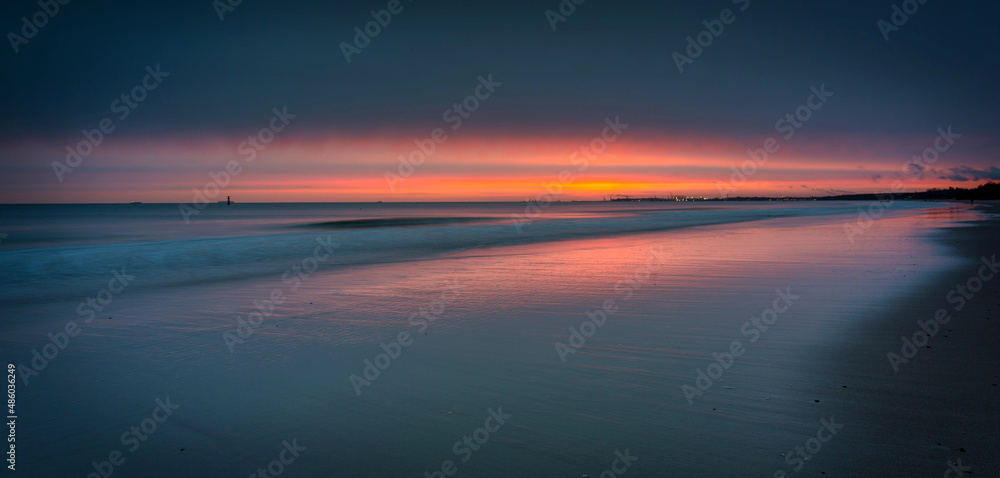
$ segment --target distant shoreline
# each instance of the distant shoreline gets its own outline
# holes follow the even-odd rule
[[[556,201],[551,204],[609,203],[660,202],[670,203],[685,202],[781,202],[804,201],[855,201],[862,202],[884,200],[915,202],[945,202],[968,203],[970,199],[942,198],[938,199],[892,198],[887,194],[867,194],[856,197],[748,197],[726,198],[693,198],[673,200],[660,199],[656,200],[637,199],[628,201],[588,200],[572,200]],[[527,201],[365,201],[294,202],[234,202],[230,205],[213,203],[208,206],[222,206],[273,205],[337,204],[382,205],[387,206],[407,204],[523,204]],[[145,202],[64,203],[0,203],[0,207],[9,206],[77,206],[90,205],[155,206],[169,206],[173,207],[188,203],[165,202]],[[1000,200],[1000,198],[975,198],[976,203]]]
[[[682,196],[658,196],[634,197],[630,195],[616,194],[605,196],[600,200],[553,200],[549,203],[614,202],[724,202],[759,201],[763,202],[786,201],[894,201],[898,200],[915,201],[951,201],[968,202],[994,200],[1000,200],[1000,182],[990,182],[971,189],[958,188],[934,189],[918,192],[847,194],[828,196],[748,196],[726,197]],[[388,201],[378,200],[374,201],[291,202],[239,202],[244,205],[257,204],[443,204],[511,204],[536,202],[527,200],[521,201]],[[5,203],[0,206],[19,205],[63,204],[128,204],[133,206],[155,204],[175,205],[184,203],[137,201],[107,203]],[[223,205],[228,207],[238,203],[226,204],[227,200],[207,204]]]

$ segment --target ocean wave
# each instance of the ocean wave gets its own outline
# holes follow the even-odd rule
[[[106,286],[114,271],[124,271],[137,277],[130,289],[250,279],[281,274],[293,265],[314,254],[318,239],[339,244],[330,260],[321,269],[439,258],[449,253],[476,248],[668,230],[678,228],[755,221],[778,217],[837,215],[849,217],[857,206],[825,204],[821,206],[748,206],[677,209],[630,210],[630,215],[610,207],[604,214],[589,214],[578,217],[541,214],[538,218],[515,226],[515,220],[500,217],[492,210],[493,217],[399,217],[300,222],[290,226],[312,228],[320,231],[243,235],[228,237],[201,237],[114,244],[107,243],[0,251],[0,261],[5,277],[0,299],[9,304],[41,301],[78,300],[95,294]]]

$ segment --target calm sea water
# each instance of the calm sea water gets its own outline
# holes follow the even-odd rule
[[[822,368],[837,343],[847,343],[873,307],[920,287],[952,263],[951,251],[931,239],[940,229],[976,217],[967,207],[897,202],[850,240],[844,225],[858,226],[858,203],[558,203],[534,211],[523,204],[213,204],[185,224],[176,204],[0,206],[3,321],[0,330],[4,360],[18,367],[18,467],[28,476],[84,476],[111,465],[119,476],[247,476],[283,457],[282,476],[433,476],[451,461],[459,476],[600,476],[625,449],[638,458],[628,469],[629,476],[768,476],[788,466],[778,453],[803,441],[827,410],[815,409],[814,398],[823,394]],[[706,392],[689,401],[682,390],[736,339],[747,349]],[[784,297],[797,296],[752,343],[744,325]],[[573,338],[587,318],[607,317],[585,337]],[[153,410],[168,397],[177,407],[168,417]],[[281,449],[293,441],[304,447],[291,462]],[[60,339],[70,322],[79,333]],[[509,414],[502,425],[488,417]],[[110,465],[114,451],[125,461]]]

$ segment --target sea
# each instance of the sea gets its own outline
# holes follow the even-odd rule
[[[788,459],[787,451],[805,443],[833,416],[843,387],[824,374],[886,304],[920,290],[957,263],[958,254],[940,239],[948,228],[966,227],[982,215],[967,205],[909,201],[669,202],[209,204],[192,215],[176,204],[0,205],[1,347],[15,407],[16,476],[61,477],[141,476],[426,477],[793,476],[817,476],[849,447],[849,433],[833,434],[813,460]]]

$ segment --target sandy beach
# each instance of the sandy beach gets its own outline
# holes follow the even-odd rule
[[[36,375],[18,373],[18,464],[43,476],[100,476],[100,470],[147,477],[216,474],[240,470],[244,476],[294,454],[281,476],[449,476],[597,476],[613,468],[633,476],[914,476],[943,473],[952,459],[981,476],[996,474],[998,461],[992,446],[997,430],[996,281],[986,281],[959,312],[948,300],[951,290],[978,273],[1000,223],[962,204],[898,203],[853,238],[844,232],[860,203],[806,205],[648,206],[566,206],[522,235],[505,223],[436,225],[257,236],[275,226],[246,224],[241,236],[226,240],[190,238],[109,248],[99,244],[5,253],[13,268],[43,260],[70,265],[42,279],[67,281],[42,301],[9,289],[11,320],[0,335],[16,366],[36,366],[32,354],[74,319],[80,329]],[[900,336],[910,337],[942,307],[952,316],[916,353],[901,348]],[[110,302],[89,321],[79,315],[79,287],[108,287]],[[199,282],[177,281],[197,260],[208,273]],[[247,268],[244,257],[270,257],[278,270],[261,260]],[[365,262],[373,245],[389,260]],[[908,355],[894,372],[887,353]],[[46,460],[53,446],[62,450],[64,460]]]
[[[829,366],[820,371],[826,378],[821,392],[831,411],[846,423],[843,434],[844,446],[831,446],[829,455],[823,450],[808,465],[808,471],[837,470],[832,476],[960,476],[971,471],[976,476],[1000,476],[1000,454],[997,447],[1000,425],[1000,282],[995,275],[1000,252],[1000,220],[996,201],[980,206],[994,215],[990,220],[971,222],[970,227],[950,228],[933,237],[949,247],[961,262],[936,277],[934,281],[872,311],[863,325],[858,325],[854,340],[831,349]],[[903,337],[916,342],[922,346],[904,349]]]

